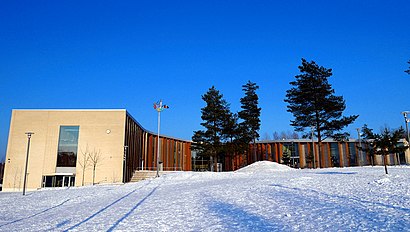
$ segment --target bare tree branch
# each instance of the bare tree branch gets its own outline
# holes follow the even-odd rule
[[[95,183],[95,176],[96,168],[100,163],[102,160],[101,151],[99,150],[97,151],[94,147],[94,149],[93,151],[89,153],[89,157],[91,164],[93,168],[93,176],[92,180],[93,186]]]
[[[85,172],[87,168],[90,164],[90,153],[88,147],[88,143],[84,152],[80,147],[80,151],[82,155],[78,161],[79,166],[81,167],[82,173],[82,186],[84,186],[84,182]]]

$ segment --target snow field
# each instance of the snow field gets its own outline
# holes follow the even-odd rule
[[[19,193],[0,193],[0,231],[311,231],[408,231],[410,227],[410,168],[405,166],[401,167],[389,167],[390,175],[385,175],[383,167],[334,168],[310,170],[296,170],[274,163],[265,161],[256,163],[235,172],[215,173],[176,172],[164,175],[159,178],[121,185],[107,185],[36,191],[23,196]]]

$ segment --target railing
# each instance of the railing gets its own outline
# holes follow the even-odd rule
[[[182,167],[165,167],[161,168],[160,166],[160,171],[183,171]],[[136,170],[141,171],[156,171],[157,169],[157,167],[140,167]]]

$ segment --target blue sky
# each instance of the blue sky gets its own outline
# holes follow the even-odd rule
[[[241,88],[249,79],[260,86],[259,92],[262,124],[260,133],[263,137],[268,133],[292,130],[289,125],[292,115],[286,111],[285,92],[296,74],[302,58],[315,61],[320,65],[333,69],[333,76],[329,80],[338,95],[344,96],[347,106],[345,115],[356,114],[360,115],[357,122],[345,129],[355,137],[355,129],[366,123],[377,130],[385,124],[393,128],[405,125],[401,112],[410,109],[409,99],[410,75],[404,74],[410,55],[410,1],[354,1],[118,1],[1,1],[0,10],[0,158],[5,156],[10,119],[12,109],[80,109],[84,108],[127,109],[147,130],[156,131],[157,119],[151,104],[161,98],[172,108],[162,114],[161,133],[189,140],[194,130],[200,129],[200,108],[204,106],[201,96],[214,84],[231,104],[232,111],[240,110],[239,100],[243,95]]]

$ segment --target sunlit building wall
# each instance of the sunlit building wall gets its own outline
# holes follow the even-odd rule
[[[144,129],[126,110],[13,110],[11,119],[3,184],[3,191],[21,191],[23,187],[24,174],[28,144],[27,132],[33,132],[30,142],[27,176],[27,190],[33,190],[45,187],[65,187],[107,183],[118,183],[130,181],[133,174],[139,170],[156,170],[157,166],[156,152],[158,139],[157,135]],[[183,140],[160,135],[160,170],[191,170],[191,158],[190,141]]]

